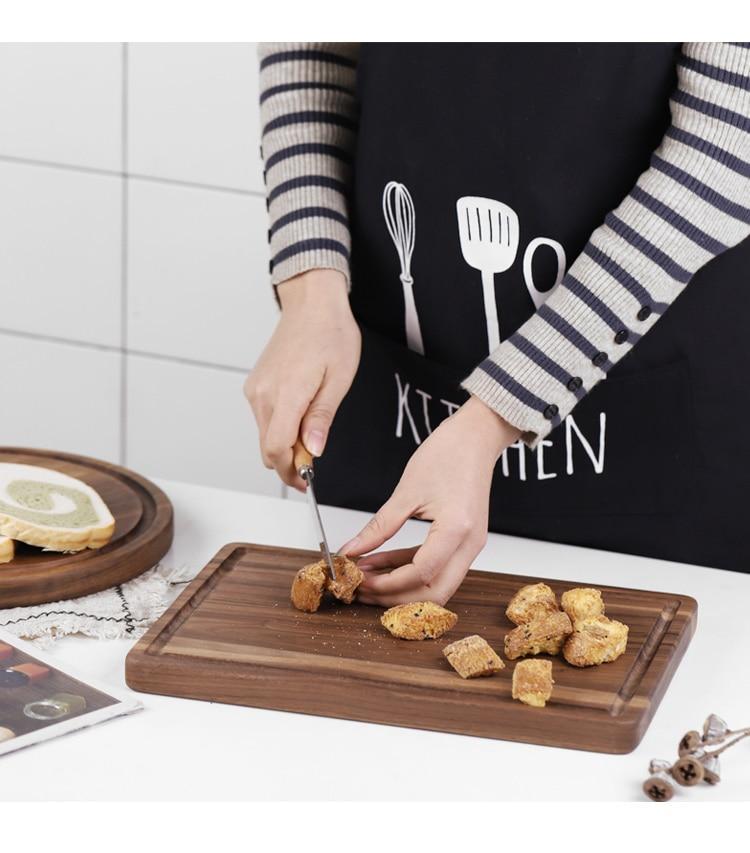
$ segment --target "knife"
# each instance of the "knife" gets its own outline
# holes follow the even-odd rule
[[[312,513],[319,540],[319,548],[334,581],[337,579],[336,573],[323,526],[313,486],[313,457],[306,449],[301,439],[298,439],[293,450],[293,460],[294,468],[307,485],[306,494]]]

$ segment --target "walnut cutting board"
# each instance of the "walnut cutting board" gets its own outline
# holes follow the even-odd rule
[[[153,483],[127,469],[88,457],[34,449],[0,447],[0,462],[34,465],[53,469],[81,480],[95,489],[106,503],[115,520],[115,530],[109,543],[101,549],[89,549],[71,554],[51,553],[16,542],[16,555],[10,563],[0,565],[0,609],[38,604],[88,595],[129,580],[158,563],[170,547],[173,535],[173,511],[168,497]]]
[[[512,662],[494,677],[464,680],[454,673],[442,655],[442,648],[455,639],[478,632],[502,653],[504,635],[512,628],[503,612],[518,587],[539,579],[472,570],[448,606],[460,616],[456,627],[437,641],[410,642],[393,638],[379,624],[380,608],[327,603],[315,614],[298,613],[289,602],[289,589],[296,569],[318,557],[313,552],[236,543],[225,546],[131,651],[126,661],[126,681],[134,690],[266,708],[611,753],[628,753],[639,743],[683,655],[696,626],[697,602],[684,595],[602,587],[609,615],[630,625],[628,652],[615,662],[586,670],[571,667],[561,658],[552,659],[556,684],[551,702],[543,709],[531,708],[511,699]],[[548,581],[557,593],[585,584]]]

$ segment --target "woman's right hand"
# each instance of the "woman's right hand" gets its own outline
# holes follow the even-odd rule
[[[282,308],[281,316],[274,332],[255,366],[246,379],[244,390],[258,425],[261,454],[266,468],[275,469],[285,484],[303,490],[304,484],[292,465],[292,449],[299,435],[314,458],[322,454],[335,413],[352,382],[359,363],[361,347],[361,334],[350,309],[345,277],[335,270],[315,270],[304,273],[277,286],[277,291]]]

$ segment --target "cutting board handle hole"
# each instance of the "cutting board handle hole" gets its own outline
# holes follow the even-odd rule
[[[666,603],[658,616],[655,620],[613,702],[609,712],[611,716],[616,717],[622,713],[635,693],[654,657],[680,606],[680,600],[675,600]]]

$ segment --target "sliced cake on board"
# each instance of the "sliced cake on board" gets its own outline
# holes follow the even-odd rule
[[[75,552],[88,548],[100,548],[108,543],[114,531],[115,521],[107,506],[95,490],[80,480],[49,468],[15,463],[0,463],[0,537],[55,551]],[[0,539],[0,562],[2,559],[3,545]],[[11,559],[13,546],[10,542]]]

